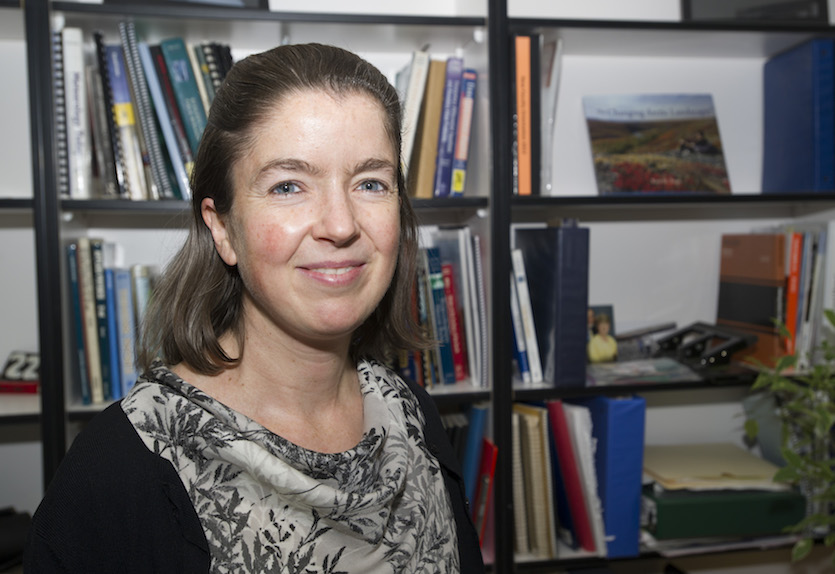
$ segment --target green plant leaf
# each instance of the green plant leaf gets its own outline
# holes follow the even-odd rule
[[[759,429],[758,428],[758,421],[754,419],[747,419],[744,424],[745,431],[747,439],[753,440],[757,438]]]
[[[796,542],[792,550],[792,561],[795,562],[799,561],[808,556],[811,551],[814,542],[810,539],[803,539]]]

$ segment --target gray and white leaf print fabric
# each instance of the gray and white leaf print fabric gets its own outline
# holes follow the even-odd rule
[[[199,516],[211,553],[211,571],[217,573],[245,572],[328,573],[453,573],[459,571],[455,525],[440,469],[423,440],[424,417],[413,394],[397,375],[377,362],[363,361],[357,366],[364,405],[365,434],[358,445],[347,451],[333,454],[310,451],[281,438],[249,418],[221,404],[158,363],[140,379],[121,405],[148,449],[170,461],[179,474]]]

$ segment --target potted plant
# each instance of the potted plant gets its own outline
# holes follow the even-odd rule
[[[788,530],[801,536],[792,549],[792,561],[800,560],[809,554],[816,540],[822,540],[828,548],[835,543],[835,442],[835,344],[823,336],[804,362],[810,366],[802,370],[796,368],[800,358],[797,351],[779,358],[773,368],[762,368],[751,389],[764,392],[774,397],[778,416],[782,426],[781,452],[785,463],[775,475],[774,480],[796,485],[807,498],[808,508],[806,517]],[[829,333],[835,333],[835,311],[825,309],[824,316]],[[746,435],[753,440],[759,431],[756,420],[749,418],[746,422]],[[788,337],[789,333],[785,326],[778,323],[782,335]]]

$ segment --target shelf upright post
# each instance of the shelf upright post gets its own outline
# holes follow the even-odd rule
[[[57,191],[56,162],[53,141],[54,120],[49,0],[27,0],[24,5],[25,26],[28,66],[34,223],[37,273],[41,401],[41,431],[43,466],[43,487],[46,489],[66,451],[66,430],[63,373],[61,286],[60,205]]]
[[[489,79],[492,169],[490,220],[492,262],[491,285],[492,351],[492,383],[493,433],[502,461],[496,467],[494,492],[495,548],[494,572],[511,573],[515,571],[513,542],[513,519],[512,496],[513,476],[510,461],[512,445],[511,426],[513,392],[512,385],[512,327],[510,313],[510,236],[512,177],[511,165],[512,117],[511,84],[512,80],[511,49],[506,0],[488,0]]]

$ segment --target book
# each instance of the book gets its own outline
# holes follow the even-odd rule
[[[398,73],[398,81],[403,113],[402,157],[404,178],[408,181],[409,172],[418,126],[419,117],[428,75],[430,58],[429,52],[425,50],[416,50],[412,54],[409,64]]]
[[[442,273],[450,336],[450,345],[452,352],[455,382],[459,382],[468,378],[469,374],[466,346],[466,338],[463,325],[463,318],[459,301],[459,287],[455,279],[452,263],[442,263]]]
[[[105,288],[105,299],[106,329],[108,340],[108,348],[110,371],[110,395],[113,400],[123,399],[121,376],[120,350],[118,320],[118,304],[115,283],[115,277],[113,268],[104,268]]]
[[[516,248],[521,252],[528,277],[528,288],[533,316],[536,317],[536,336],[544,380],[556,386],[565,387],[583,387],[586,383],[587,310],[588,306],[590,233],[589,228],[566,224],[558,226],[516,229],[514,237]]]
[[[434,328],[434,334],[438,351],[436,355],[440,364],[436,365],[439,375],[439,381],[443,384],[455,384],[455,375],[453,353],[451,345],[450,330],[447,311],[441,260],[438,248],[434,247],[424,247],[423,252],[425,257],[429,290],[428,299],[432,313],[430,317]]]
[[[519,248],[511,249],[513,279],[518,300],[522,327],[526,350],[528,367],[530,371],[532,383],[539,383],[543,381],[543,374],[536,328],[526,269],[523,253]]]
[[[78,381],[78,390],[82,404],[91,404],[92,398],[89,376],[87,366],[87,354],[85,346],[84,327],[84,316],[82,311],[80,279],[78,265],[78,243],[71,242],[66,245],[65,250],[69,291],[69,304],[71,317],[72,335],[74,350],[71,361],[75,369]]]
[[[533,155],[532,78],[532,61],[534,46],[538,41],[534,41],[535,36],[522,34],[514,36],[514,73],[515,77],[514,92],[514,136],[513,151],[515,167],[515,178],[514,195],[527,196],[534,194],[533,173]]]
[[[562,483],[565,490],[573,537],[579,547],[589,552],[596,552],[596,546],[589,513],[584,501],[583,489],[578,457],[571,435],[568,419],[561,399],[553,399],[546,402],[546,407],[549,413],[549,420],[557,454]]]
[[[558,97],[561,75],[563,48],[563,41],[561,37],[557,36],[557,32],[547,32],[540,35],[540,74],[539,83],[541,98],[541,120],[542,124],[541,139],[540,190],[541,195],[551,195],[553,191],[555,174],[553,173],[554,153],[554,141],[555,135]]]
[[[93,165],[92,176],[93,195],[105,198],[114,198],[119,197],[119,186],[116,179],[115,158],[110,135],[106,98],[103,89],[103,81],[96,61],[88,61],[85,65],[85,76],[87,87],[89,113],[91,128],[91,141]]]
[[[130,267],[131,275],[135,323],[138,329],[140,327],[144,318],[145,311],[152,295],[153,288],[152,281],[153,272],[150,266],[145,264],[135,264]]]
[[[481,387],[487,387],[489,379],[489,348],[488,313],[485,279],[482,262],[481,239],[479,234],[475,233],[471,235],[472,247],[472,257],[474,284],[474,298],[476,302],[475,323],[477,330],[477,334],[474,338],[476,342],[476,366],[477,372],[476,379]]]
[[[776,491],[749,489],[721,490],[717,491],[667,490],[648,485],[643,489],[644,527],[657,539],[699,538],[716,537],[755,537],[781,533],[784,529],[797,523],[806,515],[806,498],[796,490]]]
[[[126,64],[130,81],[131,91],[137,114],[139,126],[147,156],[148,170],[145,180],[150,182],[149,189],[151,199],[175,199],[175,193],[169,180],[161,135],[157,125],[156,118],[145,72],[140,56],[134,21],[128,20],[119,22],[119,30]]]
[[[207,113],[215,96],[215,88],[208,65],[202,43],[197,43],[190,46],[196,66],[195,76],[199,86],[202,85],[201,96],[205,94],[204,107]]]
[[[134,348],[136,337],[136,327],[133,298],[133,282],[130,269],[124,268],[114,268],[114,286],[116,294],[120,368],[119,376],[122,387],[122,396],[126,395],[134,385],[138,376],[136,368]]]
[[[462,196],[465,190],[466,175],[469,157],[470,139],[475,108],[475,99],[478,80],[478,72],[471,68],[466,68],[462,74],[461,90],[458,107],[458,123],[452,160],[451,186],[450,195],[454,197]]]
[[[184,131],[178,136],[177,131],[179,124],[175,124],[170,115],[168,102],[158,75],[151,48],[144,42],[138,42],[138,51],[147,82],[149,93],[153,102],[153,107],[164,142],[165,150],[169,158],[169,164],[174,172],[177,189],[176,195],[183,200],[191,197],[190,191],[189,176],[193,162],[193,157],[187,143]]]
[[[717,324],[738,332],[758,337],[754,343],[737,353],[743,361],[756,361],[772,366],[777,358],[786,352],[784,342],[774,321],[784,317],[784,304],[786,277],[785,235],[779,232],[771,233],[722,234],[721,247],[717,315]]]
[[[68,171],[69,196],[74,199],[90,199],[92,195],[92,150],[90,138],[90,126],[84,52],[84,44],[82,30],[76,27],[64,27],[61,32],[63,56],[63,87],[65,119],[67,165]]]
[[[835,69],[835,41],[830,38],[812,38],[769,58],[763,67],[763,153],[762,193],[778,193],[835,191]]]
[[[596,443],[594,458],[605,533],[607,559],[635,556],[639,554],[642,490],[644,436],[645,432],[646,402],[642,397],[616,397],[597,396],[590,398],[573,400],[589,409],[592,422],[592,435]]]
[[[462,461],[462,471],[465,488],[465,493],[471,505],[475,504],[475,499],[482,448],[482,442],[485,435],[489,405],[485,403],[472,404],[469,410],[469,419]]]
[[[203,106],[188,54],[188,49],[182,37],[173,37],[164,40],[159,43],[166,67],[192,155],[196,157],[199,142],[206,124],[206,111]]]
[[[54,129],[55,137],[55,173],[57,190],[60,197],[70,197],[69,165],[67,131],[66,98],[64,76],[64,56],[62,31],[58,30],[51,33],[51,51],[53,103],[55,125]]]
[[[92,270],[93,292],[95,308],[96,328],[98,343],[101,378],[102,384],[103,400],[108,401],[112,398],[111,391],[112,385],[110,343],[108,329],[107,302],[105,271],[105,249],[104,240],[100,238],[91,238],[89,241]]]
[[[451,194],[452,166],[456,140],[456,131],[458,124],[458,115],[460,100],[461,84],[464,66],[463,58],[455,56],[447,58],[445,73],[445,80],[440,125],[438,134],[433,197],[447,197]]]
[[[588,95],[583,97],[583,105],[590,141],[598,192],[602,195],[624,193],[688,193],[727,194],[731,192],[726,164],[712,94],[642,94]]]
[[[200,98],[205,113],[208,114],[210,103],[209,96],[204,79],[204,74],[197,56],[195,43],[186,42],[186,50]],[[206,67],[206,73],[208,76],[208,67]],[[209,83],[211,83],[211,79],[209,76]],[[202,57],[202,50],[200,52]],[[203,61],[205,64],[205,57]]]
[[[434,194],[434,181],[437,153],[437,147],[443,103],[444,87],[446,71],[446,60],[431,59],[416,133],[413,153],[409,169],[408,187],[410,196],[420,199],[432,198]]]
[[[524,385],[532,383],[530,367],[528,361],[527,348],[524,327],[522,323],[522,318],[519,301],[519,296],[517,290],[515,276],[511,275],[510,282],[510,299],[511,321],[513,333],[513,351],[520,377]]]
[[[522,454],[521,417],[520,413],[512,411],[511,416],[511,433],[512,447],[511,460],[513,513],[514,519],[514,550],[516,554],[527,554],[530,550],[526,504],[525,481],[525,474]]]
[[[93,32],[94,43],[96,72],[92,75],[100,82],[95,91],[96,97],[94,101],[107,128],[106,137],[98,142],[110,151],[106,159],[110,162],[104,167],[111,172],[103,179],[108,195],[121,198],[132,198],[131,183],[127,174],[127,168],[120,127],[116,122],[114,111],[114,97],[105,45],[104,35],[100,32]]]
[[[496,464],[498,459],[498,448],[492,440],[487,437],[483,438],[475,493],[473,501],[473,521],[479,537],[480,546],[484,547],[488,518],[492,504],[492,497]]]
[[[595,468],[596,444],[592,432],[593,425],[589,408],[585,406],[564,401],[563,408],[575,456],[582,492],[582,500],[586,510],[593,537],[596,554],[605,558],[607,551],[603,514],[599,492],[596,467]]]
[[[82,327],[86,364],[92,404],[100,404],[104,402],[104,396],[97,322],[91,246],[89,237],[81,236],[76,240],[77,269]]]
[[[795,350],[795,345],[798,328],[798,324],[800,280],[800,273],[803,250],[804,235],[799,232],[787,232],[788,252],[788,262],[786,292],[786,303],[785,324],[789,334],[785,342],[787,354],[793,354]]]
[[[522,452],[525,471],[526,514],[528,519],[528,532],[531,552],[540,558],[555,558],[557,554],[556,525],[554,500],[552,486],[552,470],[548,415],[548,410],[543,406],[519,403],[514,403],[513,410],[520,415],[520,427],[522,439]]]
[[[128,197],[133,200],[145,200],[149,198],[139,135],[136,123],[136,112],[131,94],[123,47],[119,44],[105,44],[104,50],[112,100],[111,104],[112,113],[118,136],[123,159],[125,179],[127,183]]]

